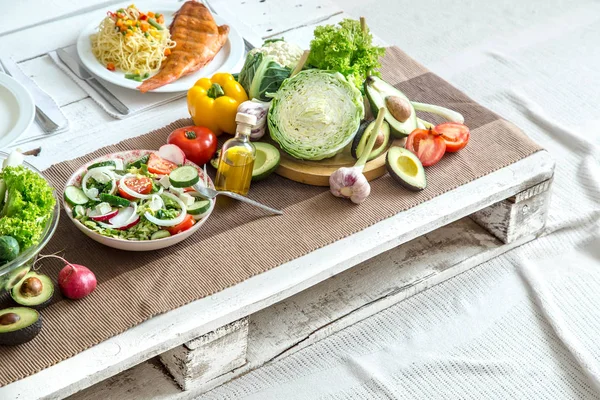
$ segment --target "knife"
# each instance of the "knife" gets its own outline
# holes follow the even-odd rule
[[[124,104],[107,89],[84,67],[73,57],[63,49],[58,49],[57,54],[59,58],[74,74],[87,83],[102,97],[116,109],[116,110],[125,115],[130,113],[129,108]]]
[[[22,84],[34,99],[36,110],[36,119],[38,123],[46,133],[50,133],[68,128],[69,123],[54,100],[45,92],[41,89],[24,73],[13,59],[9,58],[2,58],[0,64],[6,73]]]

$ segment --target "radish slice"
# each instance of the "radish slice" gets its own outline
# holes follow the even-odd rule
[[[179,206],[181,210],[180,214],[176,217],[172,219],[168,220],[164,220],[154,217],[151,213],[147,212],[144,215],[147,220],[159,226],[174,226],[180,224],[185,218],[187,214],[186,210],[185,205],[178,197],[170,193],[166,192],[161,195],[171,199],[176,202]]]
[[[118,185],[120,189],[121,189],[130,196],[135,198],[142,199],[149,199],[154,195],[158,194],[160,195],[163,191],[162,185],[161,187],[159,187],[159,192],[152,194],[146,194],[148,195],[138,193],[129,188],[125,183],[125,180],[131,177],[137,177],[137,175],[135,174],[125,174],[120,180]]]
[[[116,216],[110,219],[109,222],[113,227],[117,228],[126,225],[133,217],[135,215],[133,206],[120,209]]]
[[[170,161],[178,165],[183,165],[186,159],[185,154],[179,147],[173,144],[167,144],[160,147],[158,151],[158,155],[162,158],[166,160]]]
[[[118,214],[118,210],[117,209],[113,209],[112,211],[106,214],[102,215],[98,214],[95,210],[91,210],[88,214],[88,215],[92,220],[101,222],[109,220],[114,217]]]
[[[123,226],[117,226],[101,222],[97,223],[102,227],[107,228],[119,230],[126,230],[138,224],[140,220],[140,216],[134,215],[134,217],[133,221]]]
[[[125,230],[135,225],[139,222],[140,218],[137,214],[137,203],[132,202],[130,207],[123,208],[118,211],[116,215],[109,220],[109,224],[105,224],[100,221],[100,225],[106,228],[116,229],[121,230]]]

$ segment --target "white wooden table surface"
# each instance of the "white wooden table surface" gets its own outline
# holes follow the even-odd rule
[[[146,360],[222,326],[271,306],[373,257],[533,187],[552,178],[553,162],[544,151],[373,226],[361,232],[218,293],[152,319],[134,328],[57,365],[0,389],[0,399],[54,398],[67,396],[121,372]],[[103,146],[145,133],[188,115],[183,99],[124,120],[114,120],[101,110],[80,88],[55,66],[46,53],[73,44],[80,29],[91,21],[88,15],[99,8],[110,9],[124,3],[101,0],[89,0],[85,2],[70,0],[37,1],[26,0],[11,3],[3,8],[3,22],[0,26],[0,48],[3,54],[12,56],[35,82],[58,102],[71,124],[69,132],[22,146],[26,149],[42,146],[42,154],[31,162],[42,169],[62,160],[83,155]],[[347,16],[336,5],[323,0],[212,0],[211,4],[219,14],[236,22],[232,23],[246,38],[262,38],[283,36],[307,49],[315,25],[336,22]],[[436,269],[422,268],[415,272],[410,286],[414,289],[415,282],[424,282],[418,290],[460,272],[460,268],[448,274],[450,264]],[[466,223],[459,225],[466,237],[473,232],[473,224]],[[533,238],[536,232],[521,235],[514,245]],[[471,260],[463,269],[484,261],[484,257]],[[248,25],[244,28],[236,16],[242,16]],[[512,201],[526,201],[525,195]],[[504,249],[489,252],[490,257]],[[452,261],[459,265],[465,258]],[[500,249],[501,243],[494,243],[494,248]]]

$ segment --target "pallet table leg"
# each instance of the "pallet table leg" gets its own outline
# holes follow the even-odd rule
[[[473,220],[503,242],[508,244],[528,235],[536,235],[540,233],[545,226],[551,193],[552,178],[521,192],[512,197],[492,205],[475,213],[470,216]]]
[[[160,360],[183,390],[188,390],[192,387],[196,387],[245,364],[246,360],[248,329],[248,318],[244,318],[224,326],[160,355]]]

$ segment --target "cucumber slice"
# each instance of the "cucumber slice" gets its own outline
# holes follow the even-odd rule
[[[106,160],[108,161],[104,161],[98,162],[93,164],[88,167],[88,171],[96,168],[105,167],[111,167],[116,168],[116,164],[115,161],[111,160]]]
[[[155,240],[164,238],[169,237],[171,236],[170,232],[169,232],[165,230],[160,230],[158,231],[153,233],[150,238],[151,240]]]
[[[117,207],[127,207],[132,203],[128,200],[121,197],[104,193],[101,193],[99,196],[100,200],[109,204],[112,206]]]
[[[87,213],[86,212],[85,208],[81,205],[76,205],[73,210],[73,216],[74,218],[78,218],[83,216]]]
[[[211,201],[207,200],[198,200],[188,207],[187,208],[187,213],[192,215],[196,215],[201,214],[205,212],[209,209],[211,205]]]
[[[90,200],[85,194],[82,189],[74,186],[68,186],[64,192],[64,197],[67,202],[72,206],[81,205],[87,204]]]
[[[196,168],[190,165],[186,166],[179,167],[173,171],[169,175],[169,180],[172,186],[178,188],[185,188],[195,185],[199,180],[199,176],[198,172]]]

